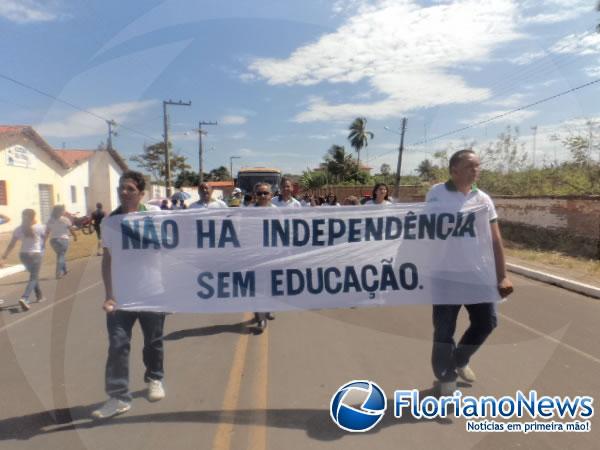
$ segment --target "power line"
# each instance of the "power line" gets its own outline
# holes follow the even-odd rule
[[[498,114],[490,118],[473,123],[466,126],[443,133],[428,139],[415,142],[410,144],[412,146],[417,146],[443,138],[491,122],[518,112],[547,102],[560,97],[600,82],[600,78],[595,80],[591,81],[556,94],[526,105],[521,106],[500,114]],[[379,158],[395,152],[395,149],[381,154],[376,158]]]
[[[91,111],[78,106],[70,102],[48,93],[18,80],[7,75],[0,73],[0,78],[1,78],[25,88],[33,91],[41,95],[49,98],[55,101],[70,107],[76,110],[89,115],[104,122],[111,121],[112,119],[105,117]],[[157,142],[161,141],[156,138],[122,124],[119,124],[120,128],[126,130]]]

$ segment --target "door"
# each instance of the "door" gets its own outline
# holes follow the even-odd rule
[[[39,184],[40,213],[40,219],[41,223],[45,224],[50,217],[53,205],[53,186],[46,184]]]

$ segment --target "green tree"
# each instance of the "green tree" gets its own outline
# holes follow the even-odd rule
[[[490,144],[480,152],[480,156],[482,167],[488,170],[499,172],[504,174],[522,170],[526,167],[528,157],[527,153],[524,149],[524,143],[519,142],[519,128],[508,125],[504,132],[500,133],[496,141]]]
[[[417,168],[417,172],[420,178],[426,181],[430,181],[434,180],[436,175],[435,171],[435,167],[429,159],[426,159],[421,162]]]
[[[199,176],[197,172],[185,170],[179,173],[174,183],[175,188],[179,189],[184,186],[191,187],[197,187],[199,180]]]
[[[361,149],[368,146],[368,140],[374,138],[374,133],[366,129],[367,119],[363,117],[357,117],[352,123],[349,127],[350,132],[347,137],[350,142],[351,146],[356,150],[357,154],[357,164],[360,171],[360,153]]]
[[[321,188],[327,184],[327,179],[326,174],[321,171],[312,171],[308,168],[302,175],[300,178],[299,183],[303,190],[313,190]]]
[[[344,146],[332,145],[325,156],[322,166],[326,170],[328,174],[334,178],[337,183],[340,183],[345,181],[355,174],[355,163],[351,154],[346,153]]]
[[[208,181],[224,181],[231,180],[231,177],[228,169],[224,166],[220,166],[220,167],[211,170],[208,175]]]
[[[153,176],[156,181],[162,181],[166,178],[165,155],[165,150],[164,143],[160,142],[149,146],[145,146],[142,154],[133,156],[129,159],[134,162],[141,168],[147,171]],[[190,169],[191,167],[187,162],[186,158],[171,151],[170,168],[171,166],[171,174],[176,177],[181,172]],[[171,144],[169,142],[169,148],[171,148]]]

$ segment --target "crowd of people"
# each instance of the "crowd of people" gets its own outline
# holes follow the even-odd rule
[[[107,330],[109,344],[105,375],[105,389],[109,398],[101,407],[92,413],[93,418],[104,419],[130,410],[132,398],[129,388],[129,353],[133,325],[139,320],[144,339],[143,359],[146,369],[144,378],[148,385],[148,400],[157,401],[165,397],[163,360],[164,356],[163,333],[166,314],[159,312],[121,310],[113,292],[111,269],[113,265],[109,248],[103,245],[102,274],[105,290],[105,298],[102,308],[106,312]],[[469,364],[472,357],[497,325],[496,303],[490,302],[469,305],[460,305],[460,299],[453,299],[452,304],[433,305],[433,333],[432,366],[440,395],[453,395],[458,377],[468,382],[474,382],[477,376]],[[503,299],[513,291],[512,283],[507,276],[502,242],[497,222],[497,215],[491,198],[475,186],[479,173],[479,157],[471,150],[461,150],[452,155],[449,162],[450,177],[447,182],[434,185],[427,195],[426,202],[437,202],[457,210],[471,206],[486,205],[489,216],[498,292]],[[48,237],[57,257],[56,278],[63,276],[67,273],[65,258],[71,236],[75,239],[70,221],[64,216],[64,207],[56,206],[47,225],[37,224],[34,210],[23,210],[21,224],[16,230],[1,260],[6,259],[18,241],[21,241],[20,257],[30,276],[24,292],[19,302],[24,311],[29,309],[29,298],[34,291],[38,302],[43,300],[38,277],[45,244]],[[341,206],[333,192],[323,198],[306,195],[300,200],[294,198],[292,181],[284,177],[275,196],[272,185],[257,182],[252,193],[243,194],[239,189],[233,191],[229,204],[214,197],[211,186],[202,182],[198,187],[199,201],[189,204],[189,209],[241,207],[297,208],[315,206]],[[141,173],[130,171],[121,176],[118,189],[120,205],[110,216],[126,214],[148,210],[142,202],[145,190],[145,180]],[[343,200],[343,205],[392,205],[388,186],[382,183],[375,185],[370,198],[361,200],[354,195]],[[459,311],[464,306],[468,310],[470,324],[457,345],[454,339]],[[268,312],[256,312],[253,318],[259,334],[275,316]],[[98,203],[93,219],[97,235],[100,240],[100,224],[106,215]]]

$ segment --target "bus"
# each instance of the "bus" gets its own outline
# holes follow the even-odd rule
[[[274,193],[278,191],[282,175],[281,170],[274,168],[256,167],[254,168],[243,168],[238,171],[236,186],[241,189],[244,194],[253,192],[255,185],[259,182],[265,182],[271,185],[272,192]]]

